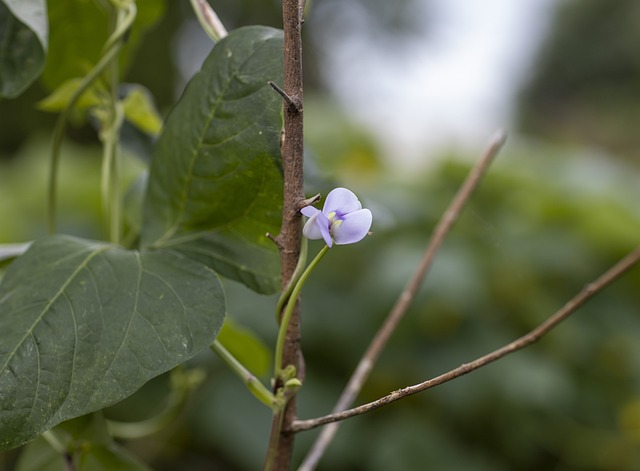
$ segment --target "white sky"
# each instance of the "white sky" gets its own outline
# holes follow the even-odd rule
[[[425,159],[425,149],[435,150],[442,146],[478,147],[484,145],[497,128],[509,128],[513,107],[513,99],[533,62],[535,52],[540,44],[557,0],[432,0],[428,14],[426,0],[414,0],[416,5],[414,14],[425,17],[424,33],[400,52],[395,47],[372,46],[366,12],[353,3],[344,2],[337,31],[318,32],[321,37],[316,46],[322,48],[324,78],[329,87],[355,118],[374,129],[387,149],[393,149],[394,158],[414,164]],[[335,11],[323,11],[321,2],[317,2],[318,8],[307,25],[323,23],[323,15],[335,15]],[[431,19],[427,30],[427,13]]]

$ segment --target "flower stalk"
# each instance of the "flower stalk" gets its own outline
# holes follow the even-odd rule
[[[275,356],[274,376],[277,380],[282,377],[284,372],[283,367],[283,353],[287,330],[297,299],[304,284],[312,272],[330,248],[328,245],[325,245],[312,261],[299,278],[292,290],[281,319],[276,345]]]

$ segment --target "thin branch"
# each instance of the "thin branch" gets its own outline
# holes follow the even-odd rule
[[[492,139],[489,145],[477,163],[471,170],[469,174],[435,228],[432,237],[414,274],[397,300],[385,321],[378,331],[361,359],[334,408],[332,412],[337,413],[349,408],[362,388],[383,349],[416,295],[432,263],[437,252],[464,208],[469,198],[489,166],[505,143],[506,139],[504,132],[498,132]],[[311,471],[315,468],[335,435],[339,426],[339,422],[334,422],[323,429],[300,467],[298,471]]]
[[[445,383],[489,364],[509,354],[522,349],[538,341],[566,319],[580,307],[631,268],[640,262],[640,245],[594,281],[586,286],[574,297],[545,321],[527,334],[508,344],[490,353],[424,382],[397,390],[377,400],[355,408],[313,419],[295,421],[291,429],[292,433],[311,429],[319,426],[365,413],[401,399]]]

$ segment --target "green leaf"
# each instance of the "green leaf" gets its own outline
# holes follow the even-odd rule
[[[159,134],[162,126],[162,120],[154,104],[153,99],[150,93],[145,87],[138,85],[133,85],[128,87],[127,93],[123,103],[125,118],[139,129],[149,135],[155,135]]]
[[[0,449],[15,447],[30,440],[58,423],[108,406],[130,395],[147,381],[190,358],[213,342],[223,322],[225,310],[223,293],[217,277],[211,270],[171,250],[143,251],[128,251],[112,245],[62,236],[52,236],[35,242],[25,254],[13,262],[0,285],[0,434]]]
[[[0,0],[0,97],[16,97],[29,86],[40,74],[43,68],[47,51],[47,43],[48,27],[45,0]]]
[[[271,355],[270,351],[264,343],[252,332],[227,318],[217,338],[231,354],[250,371],[257,376],[263,376],[268,373],[271,365]]]
[[[38,108],[44,111],[54,112],[58,112],[64,109],[68,104],[71,98],[82,82],[82,78],[74,78],[64,82],[49,95],[38,103]],[[75,104],[74,108],[82,111],[99,105],[107,102],[110,98],[105,87],[97,82],[88,88],[80,97]]]
[[[84,0],[56,0],[49,3],[49,19],[51,24],[49,53],[42,79],[46,86],[53,90],[69,79],[84,76],[98,61],[103,51],[103,47],[109,36],[108,31],[109,18],[106,11],[99,8],[99,2]],[[136,0],[137,15],[126,45],[121,52],[120,63],[123,73],[131,60],[138,42],[143,32],[153,25],[161,16],[164,10],[165,0]]]
[[[107,15],[98,8],[97,2],[89,1],[65,0],[57,0],[49,2],[50,38],[50,45],[46,65],[41,79],[47,87],[53,90],[57,88],[69,79],[84,76],[99,59],[102,47],[108,36],[107,28],[108,22]]]
[[[200,71],[189,84],[183,96],[166,120],[151,166],[145,205],[142,244],[147,247],[170,247],[259,292],[268,293],[278,290],[279,263],[275,245],[265,236],[267,232],[278,233],[281,219],[282,181],[279,140],[282,123],[281,110],[281,97],[268,86],[268,81],[282,82],[282,31],[264,27],[248,27],[235,30],[215,46]]]

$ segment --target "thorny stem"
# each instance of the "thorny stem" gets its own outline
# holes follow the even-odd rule
[[[375,401],[347,410],[314,419],[295,421],[290,431],[293,433],[311,429],[319,426],[365,413],[417,393],[445,383],[478,369],[507,355],[522,349],[536,342],[547,334],[595,295],[600,292],[631,268],[640,262],[640,245],[595,280],[587,285],[575,296],[545,321],[523,336],[486,355],[464,364],[441,375],[418,384],[397,390]]]
[[[281,146],[284,180],[283,220],[280,233],[276,239],[280,251],[283,287],[287,286],[294,273],[299,256],[302,233],[300,203],[304,199],[303,174],[303,94],[301,19],[299,0],[283,0],[282,7],[284,38],[283,56],[284,70],[283,92],[301,105],[298,107],[284,106],[284,138]],[[295,435],[286,432],[296,417],[296,400],[294,395],[287,403],[283,411],[273,417],[269,445],[268,462],[273,470],[282,471],[289,470]],[[304,364],[300,347],[300,322],[299,303],[295,302],[286,334],[282,354],[282,363],[288,365],[296,365],[296,375],[300,380],[304,380]],[[283,386],[276,381],[274,391]]]
[[[477,163],[470,172],[436,226],[422,258],[414,274],[399,297],[382,325],[367,348],[333,410],[334,414],[346,409],[351,405],[362,388],[382,351],[415,297],[439,249],[463,210],[467,202],[491,163],[495,158],[506,141],[506,134],[500,130],[491,140],[489,145]],[[317,465],[339,428],[339,422],[335,422],[323,428],[300,467],[298,471],[312,471]]]

